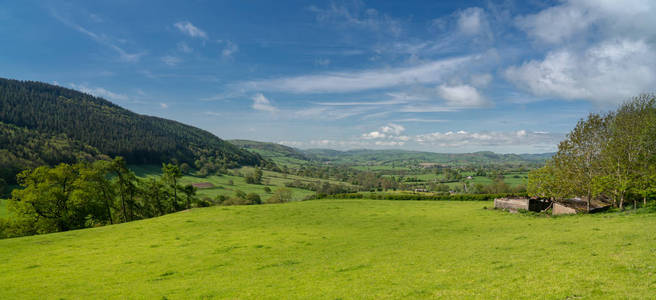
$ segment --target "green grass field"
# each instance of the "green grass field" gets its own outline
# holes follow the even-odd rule
[[[317,182],[319,179],[295,176],[284,176],[284,174],[268,171],[263,171],[263,184],[247,184],[244,177],[228,175],[200,177],[185,175],[180,180],[180,184],[184,185],[194,183],[201,183],[208,182],[214,184],[213,188],[198,189],[197,193],[198,197],[209,197],[213,199],[218,195],[234,196],[236,190],[240,190],[246,193],[258,193],[262,199],[267,199],[271,194],[264,191],[264,188],[268,186],[273,192],[279,188],[284,187],[286,182],[290,182],[294,180],[309,181]],[[147,178],[153,176],[161,176],[161,167],[152,165],[144,165],[132,166],[131,164],[130,169],[134,171],[140,178]],[[297,188],[289,188],[292,192],[293,200],[297,201],[302,200],[315,192]],[[245,167],[236,171],[244,173],[252,172],[252,168]],[[321,180],[322,182],[327,180]]]
[[[131,223],[46,235],[0,240],[0,299],[147,298],[152,299],[227,298],[279,299],[284,298],[327,299],[472,298],[553,298],[652,298],[656,289],[656,214],[605,214],[546,218],[481,209],[490,202],[442,202],[343,200],[324,200],[271,205],[202,208]]]

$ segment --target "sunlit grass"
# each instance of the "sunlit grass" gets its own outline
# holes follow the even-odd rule
[[[656,287],[656,251],[656,214],[606,214],[552,218],[531,216],[481,209],[490,202],[326,200],[270,205],[202,208],[120,225],[0,241],[0,299],[89,298],[147,298],[151,299],[234,298],[278,299],[283,298],[328,299],[395,298],[554,298],[651,298]]]

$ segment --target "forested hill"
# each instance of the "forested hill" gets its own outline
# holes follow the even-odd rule
[[[253,150],[259,153],[266,158],[268,154],[269,155],[274,156],[274,155],[295,158],[301,160],[311,160],[311,158],[304,154],[302,151],[295,148],[279,144],[268,142],[263,142],[247,140],[229,140],[229,142],[233,144],[246,149]]]
[[[129,163],[159,163],[175,158],[181,162],[193,163],[198,160],[209,161],[215,165],[255,165],[263,163],[260,156],[241,149],[221,139],[206,131],[170,120],[137,114],[122,108],[106,100],[70,89],[39,82],[13,80],[0,78],[0,122],[25,128],[50,137],[64,135],[68,139],[88,145],[109,156],[124,156]]]

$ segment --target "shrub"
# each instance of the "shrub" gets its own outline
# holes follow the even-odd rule
[[[250,193],[246,195],[246,200],[250,201],[251,203],[249,204],[260,204],[262,203],[261,199],[259,195],[255,193]]]
[[[281,203],[288,202],[292,200],[292,192],[290,189],[286,188],[278,188],[268,200],[267,198],[267,203]]]

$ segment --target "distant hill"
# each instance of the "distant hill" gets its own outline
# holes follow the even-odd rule
[[[262,156],[266,157],[267,151],[269,155],[274,154],[279,156],[283,156],[290,157],[302,160],[308,160],[312,159],[299,150],[295,148],[279,144],[268,142],[263,142],[247,140],[241,140],[237,139],[235,140],[229,140],[228,142],[245,149],[254,150],[258,150],[264,154]]]
[[[7,129],[32,139],[47,141],[54,139],[68,143],[75,149],[91,149],[107,156],[124,156],[129,163],[138,164],[148,164],[165,162],[174,159],[192,164],[198,160],[231,166],[263,164],[263,160],[259,155],[245,151],[225,141],[206,131],[177,122],[161,118],[137,114],[122,108],[106,100],[70,89],[39,82],[4,79],[0,78],[0,120]],[[15,148],[3,150],[25,157],[21,149]],[[54,160],[39,160],[45,152],[34,156],[33,162],[50,162]],[[12,124],[16,127],[6,127]],[[36,149],[30,144],[31,149]]]
[[[269,142],[263,142],[247,140],[230,140],[229,142],[246,150],[259,155],[265,159],[278,165],[295,167],[311,163],[318,162],[316,158],[307,154],[300,150],[292,147]]]
[[[307,149],[303,150],[275,143],[246,140],[230,140],[229,142],[260,155],[265,158],[281,164],[293,164],[297,165],[311,163],[331,162],[337,164],[370,165],[374,164],[381,165],[416,165],[420,163],[435,163],[449,165],[469,165],[478,164],[482,165],[493,164],[542,164],[555,153],[527,154],[500,154],[488,151],[483,151],[471,153],[439,153],[420,151],[398,150],[382,150],[362,149],[343,151],[328,149]]]
[[[486,151],[471,153],[438,153],[417,151],[397,150],[375,150],[365,149],[342,151],[327,149],[309,149],[302,152],[306,155],[322,161],[330,161],[336,163],[351,163],[360,164],[373,163],[382,164],[405,163],[420,163],[424,162],[429,163],[452,164],[497,164],[504,163],[511,164],[534,163],[541,163],[545,161],[553,155],[553,153],[535,154],[499,154]]]

